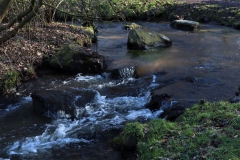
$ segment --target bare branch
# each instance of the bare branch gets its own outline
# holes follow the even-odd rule
[[[19,30],[25,26],[25,24],[26,24],[31,21],[31,19],[35,17],[39,11],[39,10],[42,5],[42,1],[44,0],[39,0],[37,4],[36,4],[32,10],[18,25],[13,29],[9,31],[5,34],[0,37],[0,43],[4,43],[5,42],[9,39],[17,34]]]
[[[5,25],[1,25],[0,28],[0,32],[4,30],[8,29],[14,25],[17,21],[21,21],[23,17],[24,17],[30,13],[33,9],[33,8],[35,1],[36,0],[31,0],[31,3],[28,9],[25,11],[21,13],[12,19],[10,23],[9,21],[9,23]]]
[[[56,7],[52,16],[52,20],[53,22],[54,18],[56,11],[59,6],[64,0],[61,0]]]

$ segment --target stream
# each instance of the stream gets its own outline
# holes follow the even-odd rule
[[[92,46],[92,50],[96,50],[106,58],[108,67],[104,73],[100,75],[83,75],[80,73],[74,76],[66,75],[56,75],[41,74],[39,77],[21,85],[18,93],[1,96],[0,107],[0,160],[7,159],[84,159],[88,160],[95,159],[114,159],[118,160],[125,159],[120,153],[109,146],[108,140],[119,132],[119,128],[122,128],[126,122],[138,121],[143,122],[157,118],[162,113],[161,109],[155,111],[151,111],[144,106],[150,101],[151,93],[158,94],[167,94],[172,96],[174,100],[179,101],[183,107],[190,107],[195,103],[202,99],[210,101],[228,100],[233,97],[238,88],[240,77],[240,67],[238,67],[240,59],[240,36],[239,31],[212,23],[205,24],[201,24],[199,31],[190,32],[182,31],[171,28],[168,22],[145,22],[139,21],[137,23],[152,31],[159,32],[170,38],[173,42],[172,47],[161,47],[143,51],[129,51],[126,46],[128,31],[123,29],[123,24],[118,22],[100,23],[98,26],[99,29],[98,44]],[[67,90],[68,88],[87,91],[94,92],[94,99],[83,107],[76,106],[76,118],[72,120],[61,118],[52,119],[47,117],[49,115],[42,116],[33,114],[31,94],[33,90],[41,89],[42,90]],[[127,66],[132,66],[136,67],[138,78],[129,78],[118,80],[110,79],[109,74],[110,70],[121,68]],[[76,99],[80,97],[77,94]]]

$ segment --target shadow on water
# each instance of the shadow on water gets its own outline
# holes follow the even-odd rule
[[[1,97],[0,108],[0,124],[1,128],[0,133],[0,158],[27,159],[124,159],[120,153],[111,148],[107,142],[108,138],[119,132],[117,128],[127,122],[136,120],[143,121],[156,118],[159,113],[154,113],[143,107],[149,100],[150,92],[172,95],[174,99],[179,100],[185,107],[189,107],[201,99],[206,99],[210,101],[223,100],[227,100],[233,96],[239,84],[240,74],[240,69],[238,66],[240,59],[239,48],[240,50],[240,36],[239,31],[229,28],[213,24],[201,24],[200,31],[190,32],[181,31],[171,28],[167,22],[137,22],[142,26],[150,30],[164,34],[173,41],[173,46],[165,48],[156,48],[145,51],[133,51],[127,49],[127,36],[129,31],[124,30],[121,23],[112,23],[99,23],[99,31],[98,52],[105,56],[108,64],[107,72],[117,68],[121,68],[127,66],[135,66],[139,77],[138,79],[132,78],[119,81],[114,80],[102,75],[82,75],[70,76],[44,75],[21,86],[19,95],[10,95]],[[54,120],[33,114],[32,107],[32,100],[30,96],[33,90],[65,90],[68,88],[81,88],[92,89],[96,94],[94,102],[90,103],[83,108],[78,108],[79,113],[83,116],[73,121],[61,120]],[[96,130],[104,131],[101,137],[103,141],[99,140],[99,132]],[[109,127],[112,132],[108,132]]]

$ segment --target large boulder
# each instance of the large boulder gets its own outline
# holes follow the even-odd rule
[[[33,108],[35,113],[38,114],[43,115],[43,114],[51,118],[71,118],[71,119],[75,118],[77,113],[76,111],[77,109],[85,107],[86,104],[91,102],[95,99],[96,92],[92,90],[81,89],[83,90],[73,90],[67,89],[69,90],[62,90],[64,91],[56,90],[38,90],[34,91],[31,95],[33,102]]]
[[[197,22],[188,20],[175,20],[173,21],[172,21],[170,25],[174,28],[185,31],[193,31],[199,29],[199,25],[201,25]]]
[[[106,67],[105,60],[104,56],[103,56],[98,53],[93,51],[88,48],[82,47],[78,45],[72,44],[67,44],[69,45],[64,45],[56,54],[52,56],[49,62],[49,65],[53,68],[62,71],[64,71],[72,73],[101,73]]]
[[[172,41],[167,37],[166,36],[159,33],[152,32],[146,31],[148,30],[138,29],[134,29],[129,32],[127,45],[129,49],[138,49],[145,50],[153,47],[164,46],[168,46],[172,45]]]

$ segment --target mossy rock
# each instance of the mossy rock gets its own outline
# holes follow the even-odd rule
[[[57,55],[53,55],[49,62],[49,64],[51,67],[60,71],[64,71],[72,73],[99,73],[103,71],[106,68],[105,59],[104,57],[96,52],[94,52],[88,48],[82,47],[78,45],[74,44],[67,44],[69,45],[65,45],[55,54]]]
[[[139,29],[135,29],[130,31],[128,36],[128,40],[127,44],[129,49],[139,49],[144,50],[155,47],[162,46],[168,46],[172,45],[172,41],[167,37],[166,36],[159,33],[147,31],[148,30]]]

